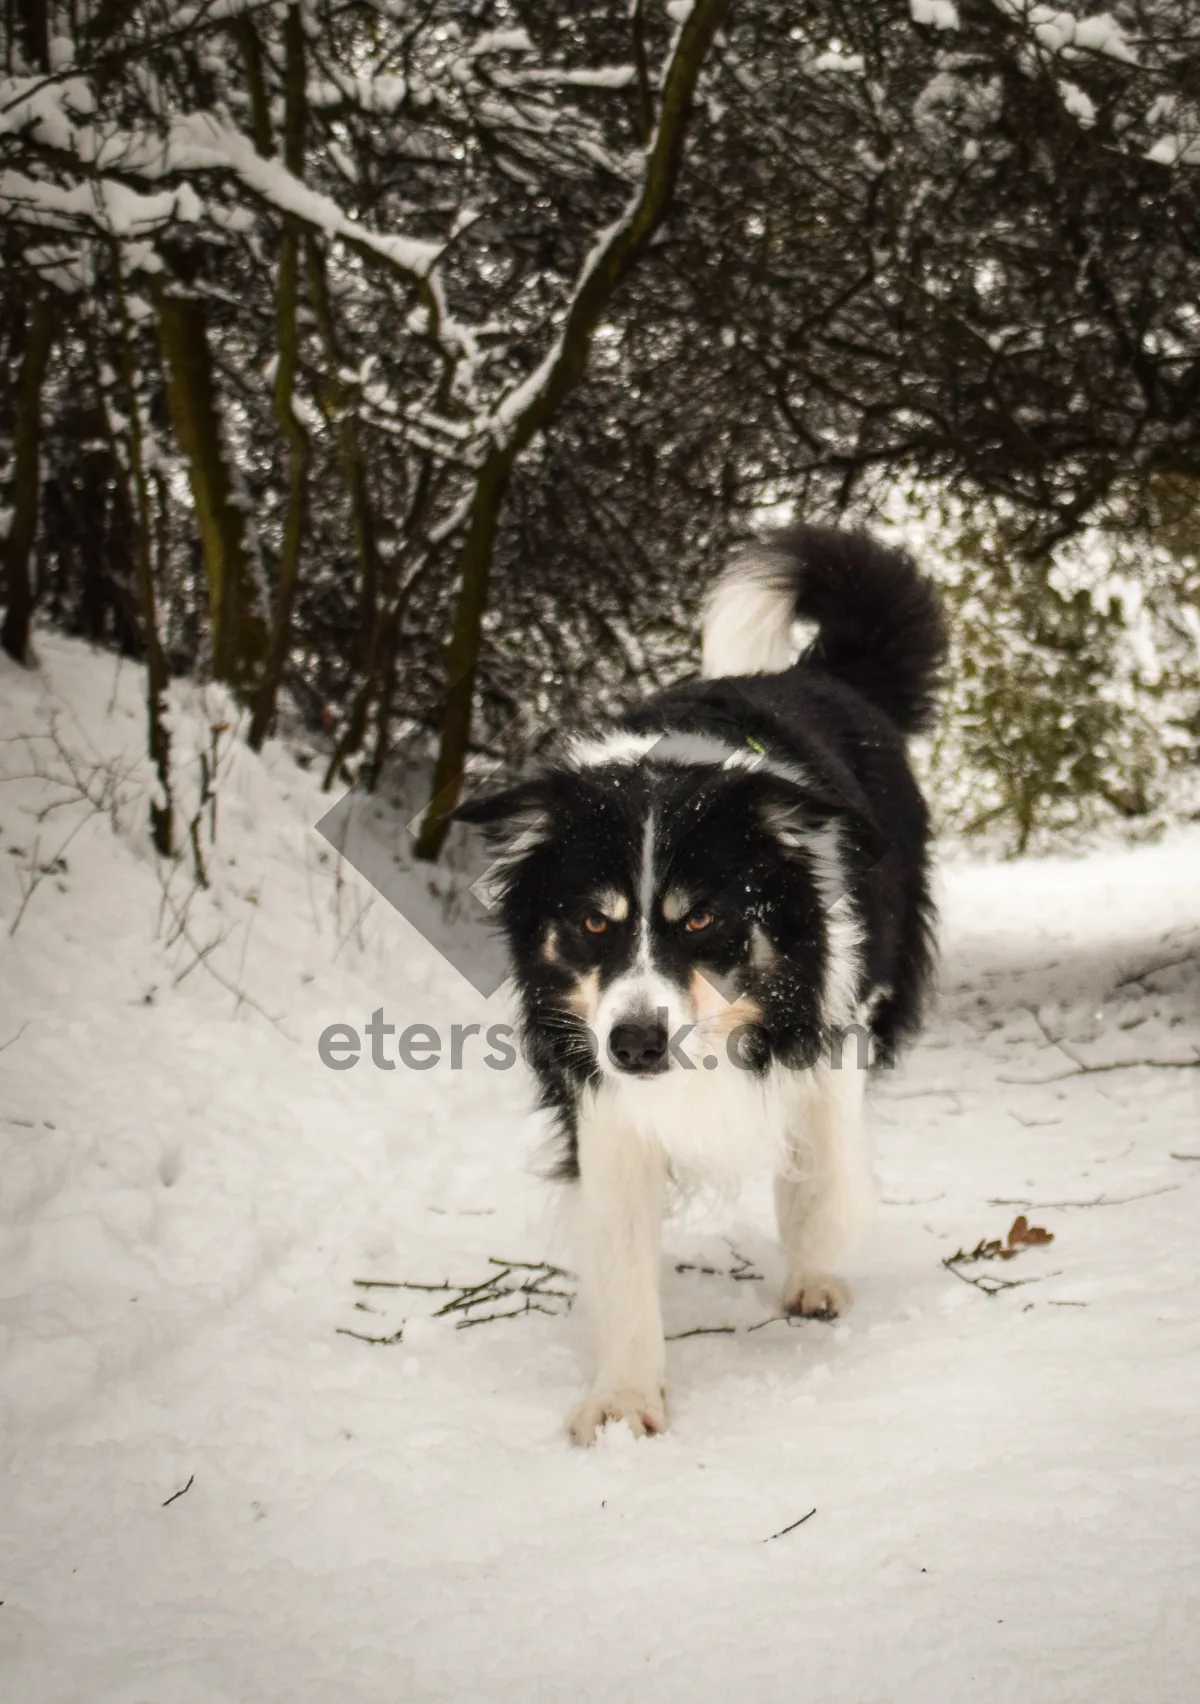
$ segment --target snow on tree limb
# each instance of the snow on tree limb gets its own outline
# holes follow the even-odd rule
[[[562,327],[537,367],[496,407],[486,425],[493,443],[479,466],[464,514],[465,531],[458,561],[459,592],[445,664],[444,720],[431,794],[416,846],[417,857],[435,858],[444,841],[450,813],[459,798],[474,711],[474,689],[499,515],[517,457],[545,425],[584,375],[594,332],[611,299],[643,251],[666,210],[682,162],[685,131],[701,70],[729,7],[729,0],[695,0],[695,4],[675,9],[677,27],[662,80],[657,115],[644,150],[641,180],[620,218],[601,231],[582,264],[567,305]]]
[[[729,0],[699,0],[682,15],[664,74],[658,115],[645,151],[641,180],[619,218],[600,232],[580,268],[561,330],[538,366],[502,400],[492,415],[488,433],[501,442],[510,439],[520,446],[527,444],[582,375],[592,336],[605,307],[658,225],[675,184],[682,156],[684,133],[695,87],[713,39],[729,7]]]
[[[291,215],[311,229],[347,242],[360,251],[377,256],[414,280],[425,278],[443,251],[445,244],[371,231],[346,215],[332,198],[304,184],[277,159],[260,156],[248,137],[207,113],[193,113],[173,123],[164,160],[165,170],[182,172],[219,168],[230,169],[246,188],[280,212]]]
[[[1126,41],[1122,27],[1110,13],[1100,13],[1083,18],[1055,6],[1023,0],[993,0],[993,4],[1006,16],[1026,27],[1038,46],[1054,55],[1063,54],[1093,53],[1119,60],[1132,65],[1137,64],[1137,57]]]
[[[193,112],[173,119],[165,140],[150,133],[128,132],[90,122],[95,100],[87,81],[77,77],[55,85],[15,78],[0,86],[0,134],[26,134],[35,143],[77,164],[83,180],[71,188],[8,171],[0,182],[0,207],[26,211],[36,222],[87,216],[92,202],[91,180],[98,174],[118,234],[142,232],[199,214],[193,191],[178,199],[175,192],[148,194],[120,180],[133,177],[146,183],[213,170],[229,171],[256,197],[318,232],[350,243],[358,252],[377,257],[413,281],[424,278],[444,250],[444,244],[370,230],[349,217],[332,198],[303,183],[278,159],[263,157],[250,137],[210,112]]]

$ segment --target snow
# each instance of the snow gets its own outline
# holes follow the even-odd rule
[[[523,28],[486,31],[467,46],[466,50],[473,58],[501,52],[525,53],[534,52],[534,44],[527,30]]]
[[[1200,137],[1181,135],[1168,135],[1158,140],[1148,152],[1146,156],[1149,160],[1169,166],[1180,164],[1200,164]]]
[[[957,8],[952,0],[911,0],[910,9],[914,22],[943,30],[956,29],[960,26]]]
[[[27,129],[33,137],[48,147],[69,149],[74,141],[73,114],[86,115],[94,111],[95,100],[91,87],[83,77],[70,77],[58,82],[50,82],[43,76],[0,78],[0,135],[15,135]]]
[[[158,229],[176,219],[194,223],[204,209],[189,185],[148,195],[133,189],[112,178],[102,177],[65,188],[10,168],[0,172],[0,212],[20,210],[33,221],[55,229],[70,229],[79,220],[95,219],[115,233],[127,238]],[[155,269],[161,268],[161,261],[155,261]]]
[[[1076,117],[1083,128],[1090,128],[1096,121],[1096,107],[1090,96],[1077,85],[1066,80],[1060,80],[1058,84],[1059,92],[1066,110]]]
[[[553,66],[531,68],[505,77],[493,72],[492,79],[499,87],[518,88],[524,85],[540,84],[615,89],[627,87],[635,80],[636,74],[634,66],[625,64],[573,69]]]
[[[865,67],[865,60],[861,54],[844,53],[839,50],[830,50],[818,55],[812,62],[811,67],[814,72],[830,71],[851,74],[863,74]]]
[[[139,192],[105,173],[114,169],[156,178],[182,173],[229,169],[254,196],[328,234],[373,252],[413,278],[423,280],[441,256],[445,245],[398,234],[376,232],[348,216],[331,197],[312,189],[275,158],[262,158],[250,138],[211,112],[193,112],[173,118],[165,141],[149,133],[75,123],[75,115],[94,111],[95,98],[87,80],[75,76],[56,84],[33,78],[0,79],[0,136],[28,130],[41,142],[93,168],[69,189],[10,169],[0,174],[0,213],[7,208],[52,225],[98,216],[116,236],[129,236],[181,219],[188,223],[198,218],[203,205],[189,184],[156,195]],[[368,86],[374,110],[388,112],[405,95],[402,80],[383,76]]]
[[[249,138],[207,113],[194,113],[173,121],[167,155],[171,170],[201,170],[221,165],[232,169],[246,186],[282,212],[292,213],[331,236],[347,239],[371,250],[416,278],[423,278],[440,257],[444,245],[398,235],[373,232],[347,216],[331,198],[303,183],[277,159],[260,156]]]
[[[410,93],[407,80],[398,74],[385,72],[372,76],[351,77],[337,71],[329,77],[309,80],[306,90],[306,97],[313,108],[336,107],[349,100],[353,102],[363,111],[389,115],[398,110]]]
[[[1188,1591],[1200,1562],[1200,1287],[1195,1260],[1200,1084],[1196,1069],[1200,829],[1074,857],[989,865],[948,850],[940,871],[945,945],[941,999],[923,1043],[872,1095],[881,1206],[854,1273],[857,1306],[838,1324],[774,1322],[779,1274],[764,1182],[667,1226],[666,1319],[671,1343],[672,1431],[641,1443],[618,1431],[590,1453],[568,1447],[561,1422],[580,1385],[573,1323],[564,1305],[459,1331],[434,1312],[447,1293],[360,1288],[355,1278],[472,1286],[520,1261],[569,1266],[549,1188],[535,1175],[542,1135],[523,1070],[489,1070],[468,1040],[461,1068],[325,1070],[317,1038],[332,1023],[490,1024],[505,1019],[502,996],[484,1003],[312,831],[331,801],[281,744],[255,758],[227,727],[227,700],[176,684],[170,712],[183,815],[195,813],[199,750],[218,742],[216,847],[200,829],[212,887],[195,889],[186,857],[168,880],[146,844],[140,673],[79,643],[41,633],[38,673],[4,664],[0,687],[0,918],[0,1402],[0,1695],[27,1704],[209,1704],[541,1699],[812,1700],[1181,1704],[1192,1695],[1200,1629]],[[1005,1232],[1020,1212],[1055,1238],[1008,1261],[947,1268],[944,1259]],[[989,1297],[968,1279],[1014,1281]],[[72,785],[107,807],[71,803]]]
[[[1051,54],[1089,52],[1116,59],[1132,65],[1138,62],[1125,37],[1121,25],[1110,13],[1098,13],[1084,18],[1053,6],[1022,0],[993,0],[994,5],[1012,19],[1028,26],[1039,45]]]

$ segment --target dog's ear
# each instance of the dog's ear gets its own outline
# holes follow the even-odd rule
[[[793,782],[776,774],[760,774],[755,804],[760,819],[786,849],[811,849],[815,838],[834,824],[844,853],[853,852],[868,868],[879,862],[889,850],[889,841],[875,822],[866,803],[848,797],[835,787],[806,779]]]
[[[550,790],[544,778],[534,777],[497,791],[483,793],[460,803],[450,815],[451,820],[479,827],[490,844],[521,852],[529,850],[549,837],[554,819]]]

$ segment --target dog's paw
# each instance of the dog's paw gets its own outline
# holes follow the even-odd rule
[[[819,1273],[801,1274],[790,1280],[784,1292],[784,1309],[788,1315],[829,1320],[834,1319],[849,1307],[852,1299],[849,1287],[839,1278]]]
[[[572,1413],[568,1421],[568,1430],[573,1442],[586,1446],[594,1443],[600,1429],[610,1423],[624,1421],[636,1438],[663,1432],[666,1428],[665,1391],[659,1389],[651,1395],[630,1386],[602,1392],[592,1392]]]

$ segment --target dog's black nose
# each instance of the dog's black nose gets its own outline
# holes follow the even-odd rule
[[[615,1025],[610,1033],[609,1044],[610,1055],[619,1069],[626,1072],[646,1074],[666,1069],[668,1041],[665,1026],[656,1019],[623,1022]]]

